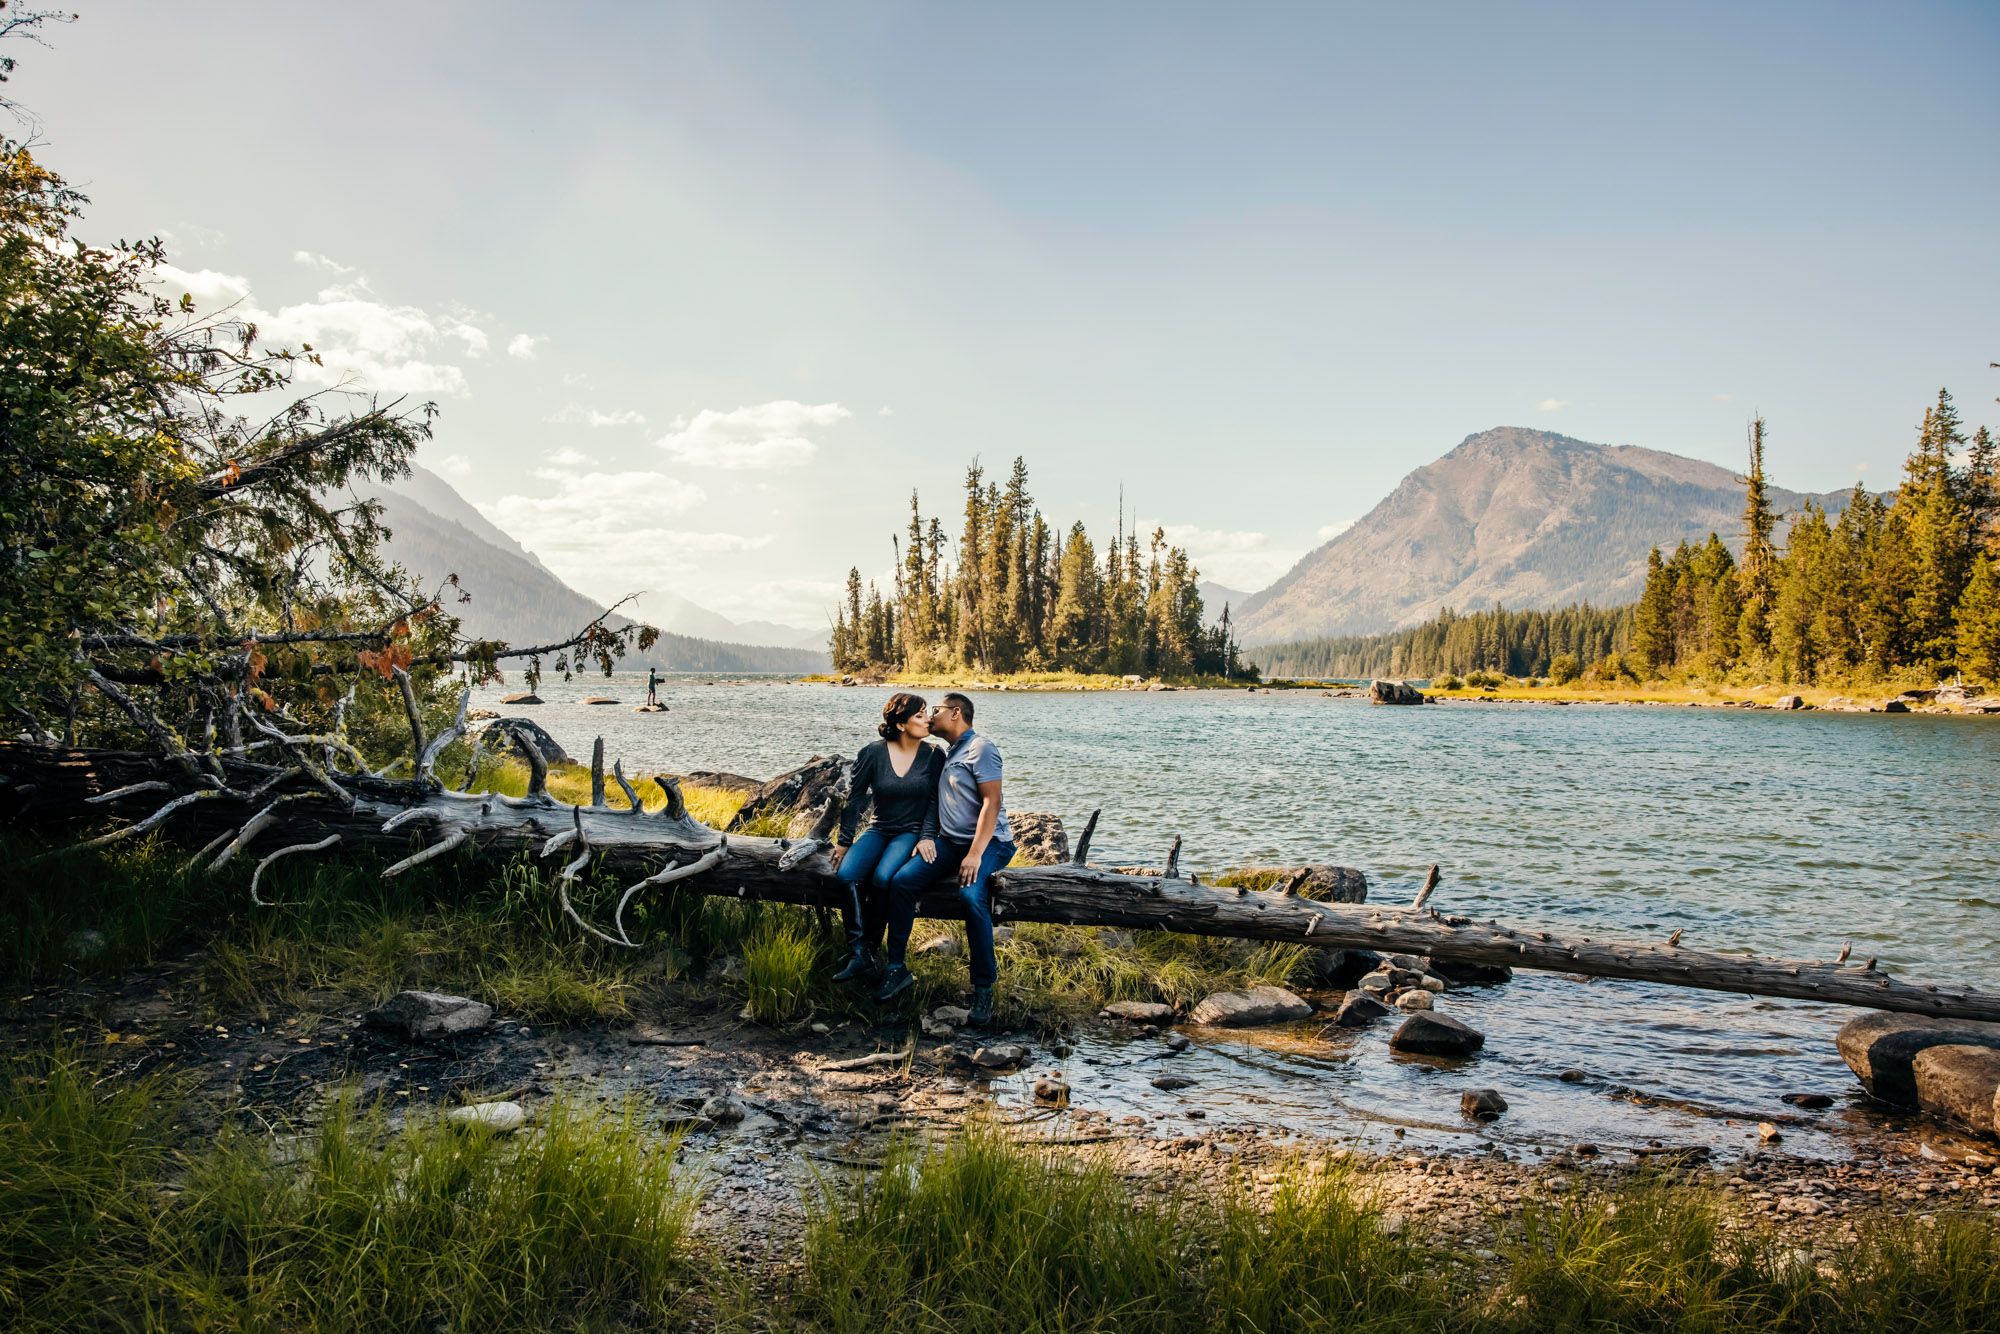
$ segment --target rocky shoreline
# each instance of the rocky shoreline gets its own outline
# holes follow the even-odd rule
[[[1632,1172],[1667,1169],[1678,1182],[1716,1190],[1734,1227],[1774,1230],[1809,1255],[1850,1240],[1871,1220],[2000,1210],[2000,1165],[1966,1141],[1892,1132],[1856,1146],[1847,1162],[1790,1156],[1776,1135],[1726,1161],[1703,1146],[1602,1148],[1578,1142],[1506,1146],[1474,1131],[1461,1148],[1371,1151],[1358,1140],[1289,1131],[1258,1116],[1256,1095],[1215,1114],[1179,1098],[1188,1081],[1163,1063],[1151,1083],[1160,1100],[1148,1115],[1113,1114],[1063,1075],[1068,1042],[1027,1033],[956,1033],[948,1007],[924,1018],[932,1036],[912,1042],[906,1028],[818,1022],[774,1030],[741,1021],[724,992],[695,987],[653,1020],[558,1028],[530,1024],[471,1002],[400,1001],[371,1013],[337,1012],[334,996],[285,1016],[205,1018],[194,999],[201,958],[192,956],[111,982],[39,991],[20,998],[6,1025],[14,1051],[53,1045],[91,1054],[113,1079],[161,1073],[187,1094],[186,1133],[208,1139],[228,1122],[282,1136],[308,1130],[335,1096],[388,1101],[397,1117],[505,1102],[521,1111],[472,1113],[500,1130],[530,1124],[558,1098],[637,1107],[663,1131],[677,1131],[710,1172],[698,1214],[702,1229],[749,1257],[782,1257],[804,1227],[805,1209],[832,1169],[877,1167],[895,1135],[917,1128],[947,1131],[980,1117],[1022,1143],[1067,1153],[1107,1155],[1136,1191],[1238,1187],[1270,1197],[1291,1172],[1351,1171],[1389,1229],[1408,1229],[1473,1264],[1491,1260],[1502,1228],[1524,1205],[1613,1182]],[[1097,1019],[1169,1059],[1189,1045],[1170,1008],[1131,1003],[1110,1007]],[[1431,996],[1420,976],[1385,959],[1349,995]],[[1289,993],[1262,987],[1243,1000],[1284,1009]],[[1243,1017],[1225,998],[1205,1016],[1214,1022]],[[1468,1099],[1468,1122],[1489,1113]]]

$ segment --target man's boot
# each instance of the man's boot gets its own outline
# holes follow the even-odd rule
[[[994,987],[990,986],[974,986],[971,1004],[966,1022],[967,1026],[984,1028],[989,1025],[992,1019],[994,996]]]
[[[863,945],[851,948],[845,962],[832,976],[832,981],[841,982],[865,980],[871,976],[877,964],[871,950]]]
[[[892,963],[887,966],[880,984],[874,993],[873,999],[877,1002],[889,1002],[913,988],[914,978],[907,966],[901,963]]]

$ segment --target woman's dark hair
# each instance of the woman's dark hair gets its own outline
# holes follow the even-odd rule
[[[900,733],[906,721],[927,709],[927,703],[922,697],[906,692],[898,692],[890,697],[883,707],[883,721],[878,727],[879,735],[886,740],[893,740]]]

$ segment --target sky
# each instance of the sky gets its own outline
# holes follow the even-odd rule
[[[823,627],[848,567],[884,577],[914,488],[954,533],[966,466],[1001,473],[1020,455],[1047,516],[1109,536],[1119,506],[1188,547],[1207,578],[1257,590],[1472,432],[1512,424],[1741,465],[1747,419],[1764,413],[1774,480],[1798,490],[1892,485],[1926,404],[1948,385],[1969,421],[2000,424],[1999,5],[806,4],[266,4],[74,0],[79,18],[18,55],[9,92],[40,119],[41,156],[93,199],[79,233],[95,241],[159,234],[173,254],[167,284],[254,315],[270,339],[313,343],[344,384],[440,405],[436,435],[420,457],[578,589],[601,598],[666,589],[734,618]]]

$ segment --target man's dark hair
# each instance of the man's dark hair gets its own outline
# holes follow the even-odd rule
[[[972,701],[963,694],[952,692],[942,697],[942,703],[954,706],[959,712],[968,727],[972,725],[974,718],[974,706]]]

